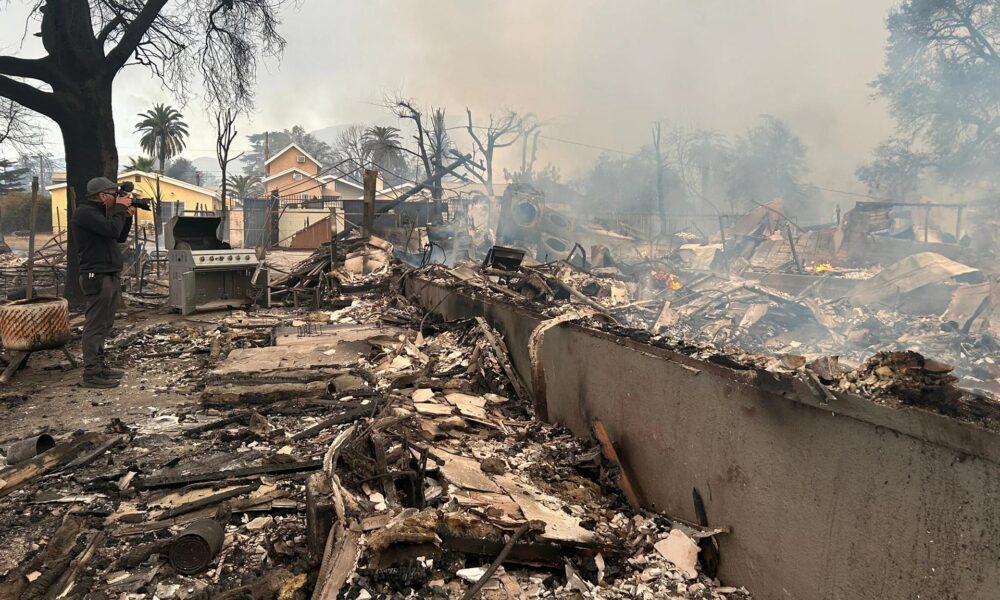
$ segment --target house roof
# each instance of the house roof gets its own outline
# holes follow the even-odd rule
[[[119,181],[131,177],[138,175],[149,179],[154,180],[158,177],[160,181],[197,193],[214,198],[218,198],[218,193],[210,189],[199,186],[174,178],[163,175],[137,170],[131,170],[117,174]],[[45,189],[49,191],[65,188],[68,184],[65,182],[49,185]]]
[[[314,162],[317,166],[321,166],[321,163],[313,157],[301,147],[293,142],[281,150],[274,154],[264,163],[265,167],[270,163],[278,158],[290,149],[295,149],[303,155]]]
[[[264,183],[275,179],[292,172],[297,172],[311,179],[322,181],[326,181],[326,180],[296,167],[292,167],[270,176],[266,177],[261,180]]]
[[[363,185],[358,183],[343,176],[339,177],[331,175],[320,176],[319,179],[325,182],[334,181],[346,184],[357,189],[364,190]],[[390,187],[385,187],[377,192],[381,194],[387,192],[402,191],[415,187],[413,184],[404,182],[398,185]]]
[[[357,189],[364,190],[364,186],[345,177],[340,177],[338,178],[334,178],[335,181]]]

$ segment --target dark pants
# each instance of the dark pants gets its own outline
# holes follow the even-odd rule
[[[120,276],[116,274],[95,274],[92,279],[85,275],[81,275],[81,286],[84,292],[86,304],[82,343],[84,362],[84,375],[99,375],[103,369],[104,361],[104,340],[110,335],[116,311],[118,294],[120,289]]]

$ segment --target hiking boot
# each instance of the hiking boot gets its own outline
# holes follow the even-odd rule
[[[125,371],[120,369],[112,368],[106,364],[102,366],[102,370],[100,374],[103,378],[120,380],[124,377]]]
[[[106,377],[102,373],[89,375],[85,374],[83,378],[82,387],[89,388],[114,388],[120,386],[120,380]]]

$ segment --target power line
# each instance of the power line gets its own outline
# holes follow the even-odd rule
[[[379,168],[383,173],[387,173],[406,182],[416,185],[420,185],[423,183],[398,174],[390,170],[386,169],[374,161],[370,161],[372,165]],[[443,194],[446,192],[452,194],[457,198],[461,198],[461,193],[451,189],[440,188]],[[464,184],[463,187],[470,184]]]
[[[639,153],[628,152],[591,144],[542,135],[538,135],[542,139],[563,143],[571,145],[611,152],[627,156],[640,156]]]
[[[316,174],[311,176],[317,178],[328,173],[331,169],[335,169],[343,176],[348,176],[348,174],[341,170],[339,166],[354,159],[347,158],[335,164],[320,168],[320,169]],[[302,185],[299,183],[291,183],[284,186],[280,187],[272,191],[278,191],[280,196],[280,192],[296,187],[298,185]],[[304,193],[312,189],[325,185],[325,181],[320,183],[298,193]]]

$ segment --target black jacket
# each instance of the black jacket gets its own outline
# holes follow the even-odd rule
[[[90,200],[86,200],[77,206],[71,222],[72,233],[80,260],[80,273],[116,273],[121,271],[123,266],[123,257],[118,245],[127,240],[132,221],[132,217],[125,206],[116,203],[108,212],[102,202]]]

